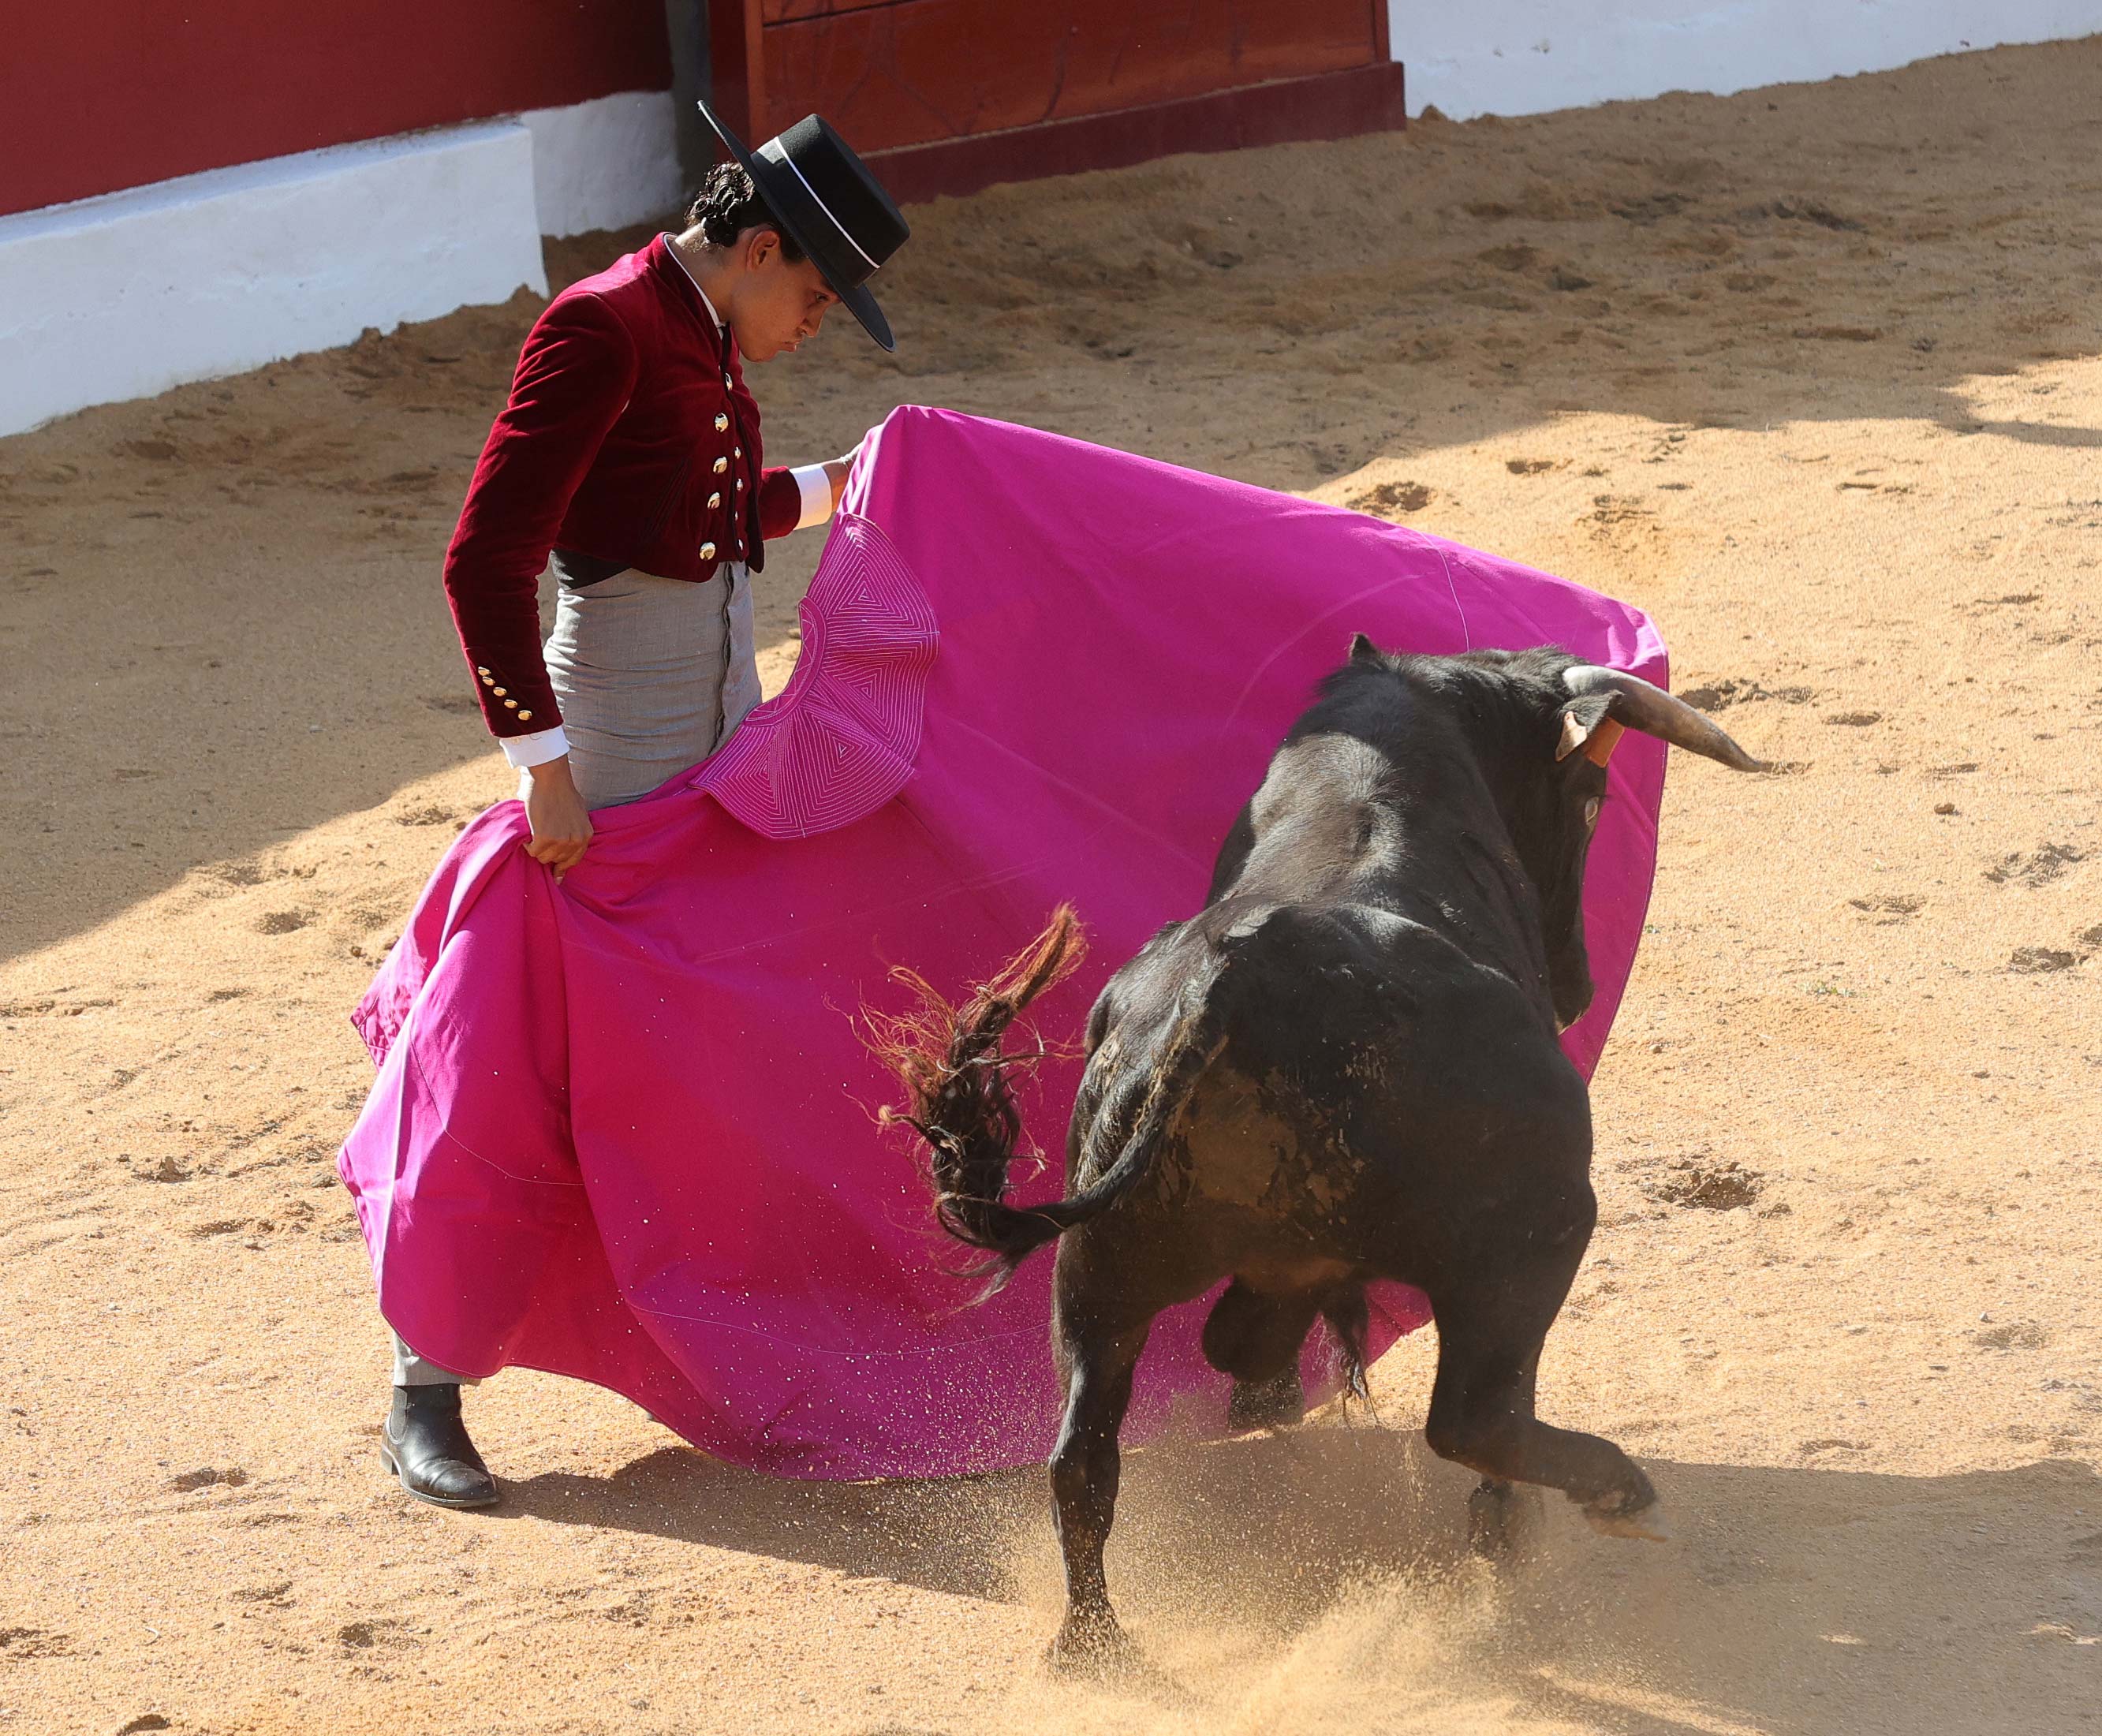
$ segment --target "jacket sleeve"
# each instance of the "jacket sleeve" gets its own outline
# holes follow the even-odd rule
[[[803,490],[792,469],[787,467],[766,467],[761,474],[758,499],[761,535],[769,541],[792,533],[800,526],[804,514]]]
[[[536,324],[521,352],[508,401],[485,444],[444,564],[444,587],[486,722],[499,738],[537,733],[561,721],[540,647],[538,584],[572,495],[629,399],[638,374],[636,347],[623,324],[595,295],[558,299]]]

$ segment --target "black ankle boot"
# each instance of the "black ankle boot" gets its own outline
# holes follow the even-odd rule
[[[420,1499],[450,1509],[487,1507],[499,1499],[496,1486],[462,1421],[459,1384],[396,1386],[382,1436],[383,1458],[406,1492]]]

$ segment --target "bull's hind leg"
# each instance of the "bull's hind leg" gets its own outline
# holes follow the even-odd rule
[[[1523,1521],[1522,1500],[1516,1485],[1497,1477],[1484,1477],[1470,1495],[1468,1503],[1468,1541],[1472,1552],[1492,1561],[1507,1561],[1514,1552]]]
[[[1114,1516],[1120,1470],[1119,1432],[1130,1401],[1133,1374],[1154,1318],[1163,1308],[1201,1296],[1222,1275],[1208,1250],[1217,1241],[1183,1218],[1172,1228],[1129,1206],[1070,1232],[1059,1243],[1053,1274],[1053,1343],[1067,1396],[1063,1423],[1052,1459],[1051,1478],[1068,1592],[1067,1614],[1049,1656],[1055,1668],[1133,1670],[1139,1662],[1112,1612],[1102,1559]]]
[[[1613,1534],[1661,1539],[1669,1535],[1649,1479],[1618,1446],[1605,1439],[1542,1423],[1535,1414],[1536,1370],[1545,1334],[1561,1304],[1582,1247],[1581,1237],[1569,1257],[1516,1270],[1486,1261],[1471,1266],[1465,1281],[1433,1294],[1440,1356],[1425,1435],[1435,1453],[1482,1473],[1487,1481],[1470,1503],[1470,1516],[1488,1522],[1503,1503],[1494,1485],[1517,1481],[1560,1489],[1578,1504],[1595,1529]]]
[[[1064,1419],[1050,1465],[1058,1531],[1064,1562],[1068,1602],[1062,1626],[1050,1650],[1054,1667],[1098,1669],[1122,1660],[1129,1646],[1108,1598],[1103,1557],[1113,1519],[1120,1475],[1119,1432],[1129,1403],[1133,1373],[1147,1336],[1151,1318],[1113,1324],[1096,1314],[1060,1282],[1053,1332],[1067,1390]]]
[[[1536,1485],[1516,1484],[1502,1477],[1487,1476],[1475,1488],[1468,1500],[1468,1534],[1470,1547],[1475,1554],[1498,1565],[1507,1565],[1515,1558],[1529,1528],[1537,1522],[1540,1510],[1540,1490]],[[1537,1389],[1537,1353],[1526,1370],[1526,1391],[1529,1396]]]

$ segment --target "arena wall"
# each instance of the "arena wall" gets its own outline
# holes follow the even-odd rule
[[[284,5],[283,0],[94,0],[94,3],[11,7],[0,91],[0,214],[29,210],[242,163],[531,109],[563,108],[624,91],[667,91],[672,78],[662,0],[357,0],[355,4]]]
[[[1465,6],[1390,0],[1390,51],[1407,66],[1410,112],[1433,104],[1451,118],[1528,113],[1683,90],[1725,94],[1756,87],[1888,69],[1934,55],[2007,44],[2077,38],[2102,32],[2102,0],[1469,0]]]
[[[13,23],[0,79],[0,435],[73,410],[259,365],[529,288],[545,291],[539,238],[625,225],[670,211],[680,197],[663,0],[361,0],[355,6],[285,7],[272,0],[204,0],[178,8],[156,0],[102,0],[95,6],[29,7]]]
[[[534,206],[532,134],[520,123],[472,126],[226,167],[0,220],[0,435],[86,406],[150,394],[187,380],[233,373],[473,303],[501,302],[521,286],[546,290]]]
[[[247,367],[543,284],[538,238],[623,226],[670,211],[681,197],[664,0],[363,0],[356,7],[286,8],[273,0],[103,0],[96,6],[29,7],[15,24],[0,70],[0,435],[81,407]],[[1938,53],[2102,33],[2102,0],[1470,0],[1463,6],[1388,0],[1386,53],[1407,67],[1408,109],[1514,114],[1685,89],[1718,92],[1895,67]],[[904,193],[956,191],[1005,175],[1095,166],[1196,145],[1213,149],[1308,135],[1306,118],[1284,98],[1315,82],[1297,60],[1257,69],[1265,84],[1176,102],[1171,80],[1135,109],[1022,128],[996,117],[991,142],[1027,140],[1018,166],[978,160],[977,141],[902,143],[877,153]],[[791,97],[871,24],[849,0],[715,0],[721,12],[798,50],[779,59],[779,101]],[[1319,76],[1359,82],[1323,96],[1337,131],[1394,124],[1401,103],[1399,69],[1364,66]],[[735,118],[774,106],[716,41],[718,98]],[[922,0],[909,19],[936,18],[942,4]],[[837,41],[813,33],[838,12]]]

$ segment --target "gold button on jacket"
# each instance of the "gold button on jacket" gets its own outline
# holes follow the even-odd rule
[[[701,544],[698,552],[699,557],[703,561],[712,560],[716,556],[716,546],[712,540]]]
[[[714,419],[714,426],[717,432],[727,431],[729,425],[729,420],[725,413],[718,413]]]
[[[712,467],[713,473],[721,474],[727,471],[729,462],[727,457],[718,457],[714,462]]]

